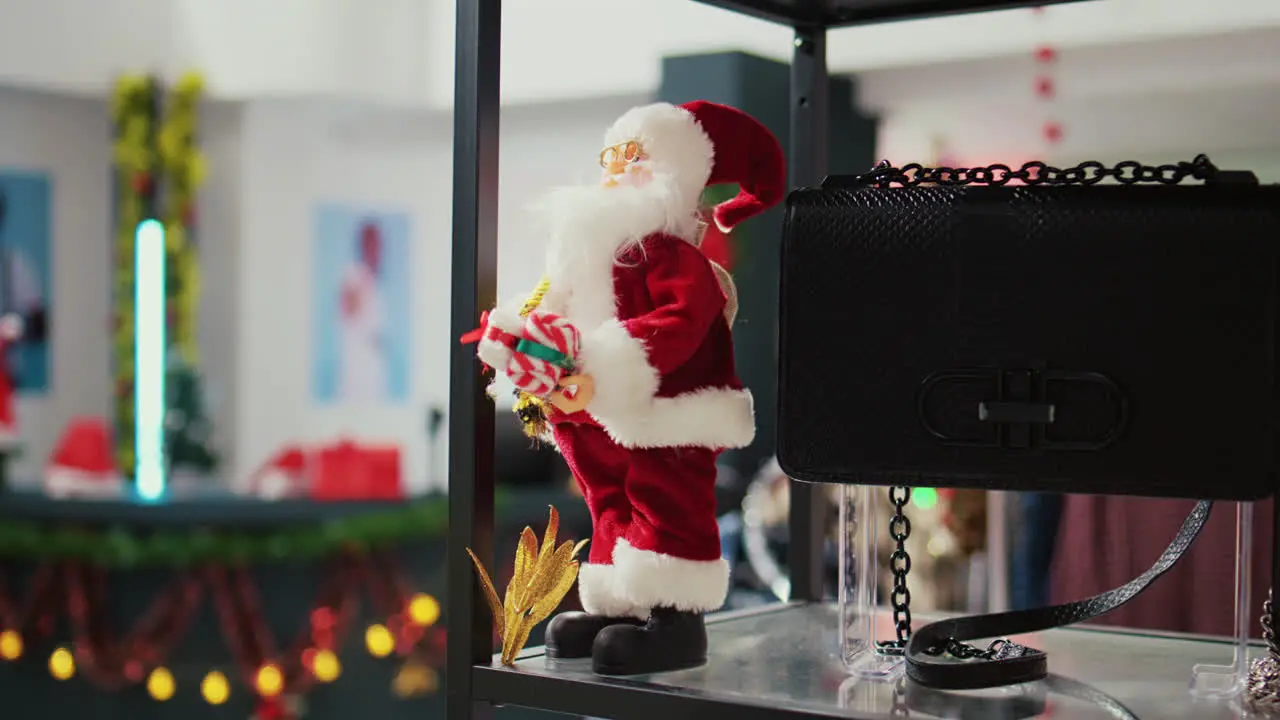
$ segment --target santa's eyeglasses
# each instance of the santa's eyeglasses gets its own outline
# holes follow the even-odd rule
[[[601,153],[599,160],[601,167],[607,168],[612,165],[622,162],[631,163],[645,158],[642,146],[637,141],[629,141],[605,148]]]

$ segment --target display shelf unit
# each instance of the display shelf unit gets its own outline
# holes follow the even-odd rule
[[[454,343],[450,363],[449,551],[448,558],[450,633],[447,687],[449,720],[485,719],[494,705],[514,704],[617,719],[687,718],[752,720],[759,718],[851,716],[850,710],[810,704],[785,704],[775,698],[756,697],[652,680],[605,681],[586,674],[534,672],[528,661],[515,670],[494,667],[491,621],[464,547],[492,566],[494,519],[494,408],[472,348]],[[501,18],[502,0],[457,0],[456,23],[451,331],[458,338],[478,325],[480,314],[496,302]],[[794,28],[790,94],[789,183],[794,187],[819,183],[826,172],[828,75],[826,61],[827,32],[831,28],[936,15],[1008,9],[1076,0],[695,0]],[[816,521],[823,499],[815,486],[794,482],[791,489],[790,540],[792,605],[773,609],[786,617],[818,610],[822,599],[822,527]],[[743,619],[713,618],[711,632],[716,636]],[[780,637],[774,647],[794,647]],[[782,662],[800,662],[791,652]],[[837,625],[831,618],[832,647]]]

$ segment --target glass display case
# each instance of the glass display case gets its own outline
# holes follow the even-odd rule
[[[1052,674],[1046,682],[986,692],[944,693],[903,682],[900,659],[875,654],[877,642],[895,635],[892,615],[875,607],[873,538],[886,529],[870,517],[865,488],[847,487],[841,504],[843,545],[839,604],[825,603],[822,555],[825,527],[817,521],[828,493],[818,485],[790,484],[787,602],[709,619],[711,657],[703,668],[652,676],[608,680],[592,674],[589,667],[548,663],[541,648],[528,648],[511,668],[493,660],[492,625],[466,553],[449,552],[450,618],[448,717],[453,720],[489,717],[494,706],[513,705],[584,716],[644,720],[656,717],[746,720],[811,717],[875,718],[911,714],[953,717],[1092,717],[1227,718],[1240,714],[1233,696],[1244,674],[1246,653],[1262,651],[1245,643],[1244,606],[1236,603],[1238,638],[1231,640],[1073,628],[1050,630],[1022,640],[1050,654]],[[499,78],[502,15],[500,0],[459,0],[457,4],[451,334],[460,338],[496,300]],[[816,183],[826,175],[827,28],[929,15],[1043,5],[1033,0],[704,0],[708,4],[795,27],[791,68],[789,161],[791,186]],[[487,564],[493,556],[494,478],[492,401],[483,393],[486,383],[470,349],[455,345],[451,359],[449,492],[451,548],[472,548]],[[1252,514],[1242,507],[1239,522],[1244,539]],[[1248,584],[1241,577],[1235,596],[1246,603]],[[1239,555],[1249,556],[1244,540]]]

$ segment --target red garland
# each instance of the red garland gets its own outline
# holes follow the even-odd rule
[[[198,582],[186,573],[179,575],[152,603],[122,641],[113,637],[102,614],[106,604],[105,573],[100,569],[69,563],[62,568],[67,590],[67,601],[76,658],[86,677],[104,689],[118,690],[141,682],[152,669],[162,666],[187,629],[198,606],[200,594]]]
[[[7,578],[0,569],[0,630],[13,630],[18,632],[25,647],[46,639],[53,633],[55,621],[54,614],[62,584],[61,575],[52,566],[40,566],[35,572],[29,584],[26,601],[20,610],[16,608],[9,596]]]
[[[105,571],[78,563],[40,565],[33,574],[21,610],[14,605],[4,574],[0,569],[0,630],[19,631],[25,647],[46,639],[54,629],[56,612],[65,605],[70,620],[75,658],[84,676],[103,690],[118,690],[143,682],[150,672],[163,665],[185,633],[200,604],[206,583],[232,657],[246,684],[257,692],[258,672],[268,663],[276,664],[284,678],[278,696],[261,698],[259,717],[287,719],[295,715],[287,701],[307,693],[316,683],[311,664],[318,650],[338,651],[355,620],[359,587],[368,586],[375,611],[388,617],[387,624],[396,637],[396,653],[404,657],[417,648],[427,630],[408,619],[409,584],[393,555],[381,551],[371,556],[345,555],[336,559],[325,577],[303,629],[282,655],[266,622],[256,585],[245,568],[206,567],[201,573],[182,572],[165,587],[123,638],[115,638],[105,618],[107,592]]]

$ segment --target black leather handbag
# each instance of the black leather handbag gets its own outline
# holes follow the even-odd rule
[[[1093,618],[1125,602],[1174,564],[1202,528],[1214,500],[1257,500],[1273,495],[1276,485],[1280,397],[1276,368],[1277,329],[1280,322],[1280,186],[1262,186],[1250,172],[1219,170],[1203,155],[1192,162],[1160,166],[1088,163],[1063,170],[1038,163],[965,169],[878,166],[866,175],[830,177],[821,186],[796,190],[788,197],[781,270],[778,458],[790,478],[818,482],[1189,498],[1202,500],[1154,568],[1120,589],[1070,605],[936,622],[902,638],[910,677],[934,688],[1003,686],[1046,676],[1044,653],[1003,640],[980,650],[962,641],[1041,630]],[[906,492],[894,496],[901,510]]]

